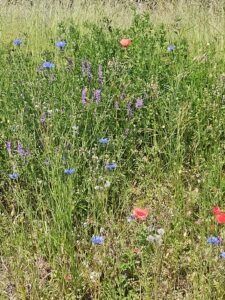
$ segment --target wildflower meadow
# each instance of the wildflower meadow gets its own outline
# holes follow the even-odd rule
[[[99,6],[107,12],[96,21],[92,18],[79,23],[68,14],[73,8],[73,0],[65,10],[60,3],[55,12],[45,1],[38,19],[27,19],[30,11],[35,10],[35,3],[21,4],[7,2],[1,15],[0,58],[0,299],[57,299],[100,299],[104,300],[143,299],[164,299],[168,300],[191,299],[225,299],[224,283],[225,249],[225,63],[222,45],[223,34],[198,38],[194,34],[190,37],[179,23],[179,9],[171,27],[163,18],[156,20],[152,10],[161,9],[147,1],[143,9],[135,1],[120,3],[120,9],[112,2],[112,12],[105,2]],[[129,21],[126,26],[113,21],[110,16],[116,10],[124,9],[124,19],[129,13]],[[11,17],[12,24],[18,23],[18,28],[4,25],[4,14]],[[79,7],[81,13],[88,12],[88,0]],[[52,27],[48,25],[54,12],[59,17]],[[18,19],[16,14],[20,10],[25,19]],[[210,8],[206,6],[204,13],[211,13]],[[60,19],[60,12],[68,15]]]

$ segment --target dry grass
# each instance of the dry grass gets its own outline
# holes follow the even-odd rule
[[[59,22],[72,21],[77,25],[87,21],[93,21],[97,23],[104,17],[109,18],[114,26],[125,27],[129,27],[133,17],[134,11],[142,13],[148,11],[152,19],[155,24],[164,23],[170,29],[171,37],[175,34],[189,39],[192,43],[194,49],[198,48],[203,43],[215,43],[218,50],[222,52],[224,49],[225,8],[221,0],[213,1],[210,5],[206,5],[206,0],[204,7],[199,0],[185,1],[186,0],[174,1],[158,1],[157,5],[152,4],[153,1],[144,1],[137,3],[134,1],[86,1],[74,0],[72,7],[70,0],[66,0],[61,4],[55,1],[37,1],[31,6],[29,1],[20,1],[20,3],[15,5],[7,5],[8,1],[3,0],[0,7],[1,21],[1,40],[7,41],[23,33],[32,38],[32,48],[36,49],[42,47],[46,47],[45,42],[49,39],[49,35],[55,35]],[[40,39],[43,41],[40,45]]]

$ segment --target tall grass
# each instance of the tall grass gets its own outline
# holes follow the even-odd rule
[[[1,7],[0,82],[0,213],[0,238],[1,244],[0,293],[1,299],[201,299],[224,299],[224,261],[219,256],[225,244],[213,247],[206,242],[209,236],[214,235],[224,237],[224,228],[214,222],[211,213],[212,206],[223,205],[225,187],[224,164],[224,132],[225,122],[224,107],[223,6],[216,3],[208,7],[193,1],[192,6],[180,1],[174,4],[158,3],[156,7],[149,7],[147,3],[138,6],[134,3],[108,2],[102,6],[99,2],[88,3],[74,2],[72,7],[43,1],[31,5],[26,2],[14,5],[3,3]],[[135,206],[149,209],[149,217],[142,221],[129,218]],[[119,40],[124,37],[132,38],[132,44],[126,50],[120,46]],[[96,235],[104,236],[103,245],[94,245],[90,239]],[[63,39],[68,43],[63,51],[55,47],[55,42]],[[45,60],[54,63],[54,67],[48,70],[42,67]],[[107,170],[107,163],[116,163],[116,170]],[[20,38],[23,43],[19,46],[13,45],[14,38]],[[165,234],[159,239],[158,229],[165,229]],[[102,138],[109,138],[108,143],[102,144],[98,141]],[[64,171],[73,168],[75,172],[67,175]],[[17,179],[10,178],[9,174],[19,174]],[[172,44],[176,46],[171,52],[168,46]],[[96,96],[101,89],[101,99]]]

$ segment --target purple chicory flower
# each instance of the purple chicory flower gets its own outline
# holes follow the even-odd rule
[[[87,104],[87,90],[88,89],[84,88],[82,90],[82,104],[85,105]]]
[[[220,253],[220,258],[225,259],[225,252],[224,251]]]
[[[103,85],[103,69],[101,63],[98,67],[98,81],[100,85]]]
[[[101,89],[98,89],[94,91],[94,99],[96,103],[99,103],[101,99]]]
[[[11,155],[11,143],[12,142],[8,141],[6,143],[6,149],[9,155],[10,153]]]
[[[135,105],[135,108],[138,109],[142,108],[143,106],[143,99],[141,98],[137,98]]]

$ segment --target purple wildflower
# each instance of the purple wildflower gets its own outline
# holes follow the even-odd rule
[[[23,157],[24,157],[28,155],[29,155],[29,151],[27,151],[23,148],[22,144],[18,142],[17,149],[18,154]]]
[[[125,136],[127,137],[129,133],[129,128],[126,128],[124,132]]]
[[[88,61],[83,61],[82,64],[82,70],[83,76],[86,76],[87,75],[90,82],[92,78],[91,67],[91,63]]]
[[[120,94],[120,99],[123,100],[124,100],[126,96],[124,92],[122,92],[121,96]]]
[[[101,89],[98,89],[94,91],[94,99],[96,103],[99,103],[101,99]]]
[[[12,142],[8,141],[6,143],[6,148],[8,153],[11,154],[11,143]]]
[[[103,70],[102,65],[99,65],[98,68],[98,81],[100,85],[103,85]]]
[[[127,217],[127,222],[129,222],[129,223],[133,221],[134,219],[135,221],[135,216],[133,215],[129,215],[131,216]]]
[[[220,258],[225,259],[225,252],[224,251],[220,253]]]
[[[139,109],[143,107],[143,99],[142,98],[138,98],[136,101],[135,106],[136,109]]]
[[[130,117],[132,117],[133,113],[131,106],[131,104],[129,101],[127,104],[127,115]]]
[[[86,69],[87,69],[86,65],[86,61],[82,61],[82,73],[84,77],[86,74]]]
[[[88,89],[84,88],[82,90],[82,104],[85,105],[87,104],[87,90]]]
[[[46,113],[43,113],[41,116],[40,121],[43,125],[44,124],[46,120]]]
[[[117,100],[114,104],[115,109],[118,110],[119,108],[119,102]]]
[[[87,75],[90,82],[92,78],[91,67],[91,63],[89,62],[87,62]]]

